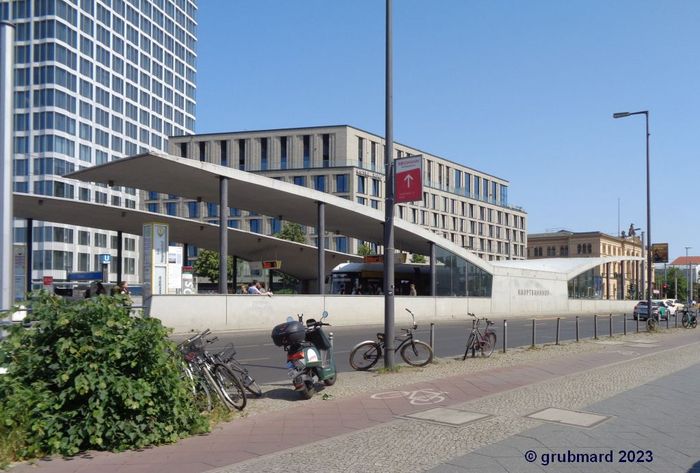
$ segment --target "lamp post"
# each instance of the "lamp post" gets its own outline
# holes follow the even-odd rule
[[[647,226],[646,230],[647,236],[647,249],[648,251],[651,247],[651,227],[650,204],[650,164],[649,141],[650,134],[649,131],[649,111],[639,111],[637,112],[619,112],[613,114],[613,118],[616,119],[628,117],[634,115],[645,115],[646,133],[646,210]],[[647,293],[647,305],[650,315],[652,305],[651,300],[652,294],[652,269],[651,252],[647,251],[647,278],[649,289]]]
[[[686,307],[690,307],[692,298],[691,297],[692,286],[691,273],[692,269],[690,260],[688,256],[688,250],[692,248],[693,247],[687,246],[685,247],[686,255],[686,259],[688,263],[688,282],[687,301]]]

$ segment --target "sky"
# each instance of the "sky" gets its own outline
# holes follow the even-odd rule
[[[698,155],[700,118],[700,2],[677,0],[394,0],[394,140],[510,181],[509,204],[523,207],[528,214],[528,233],[562,230],[618,232],[618,201],[620,230],[627,230],[631,223],[646,231],[645,123],[643,115],[613,120],[613,112],[649,110],[650,126],[652,243],[668,242],[670,259],[686,254],[700,255],[700,222],[695,177],[700,175]],[[384,136],[384,0],[198,0],[197,133],[347,124]]]

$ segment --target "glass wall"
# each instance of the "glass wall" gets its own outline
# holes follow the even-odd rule
[[[450,296],[491,297],[492,281],[492,275],[484,270],[464,259],[440,247],[436,247],[437,296]]]
[[[578,299],[603,299],[603,281],[601,277],[596,274],[596,269],[591,269],[575,277],[568,281],[568,294],[569,298]]]

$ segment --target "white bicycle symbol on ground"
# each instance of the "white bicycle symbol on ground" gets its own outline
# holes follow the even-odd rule
[[[371,398],[376,400],[387,399],[393,399],[403,397],[409,400],[412,405],[423,405],[439,403],[445,400],[445,394],[449,394],[445,392],[434,391],[430,389],[421,389],[423,390],[407,391],[391,391],[373,394]]]

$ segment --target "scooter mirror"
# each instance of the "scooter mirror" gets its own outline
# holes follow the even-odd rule
[[[286,320],[287,322],[291,322],[294,321],[294,320],[292,316],[288,316]]]
[[[323,319],[327,318],[329,314],[328,313],[328,312],[324,310],[322,313],[322,319]]]

